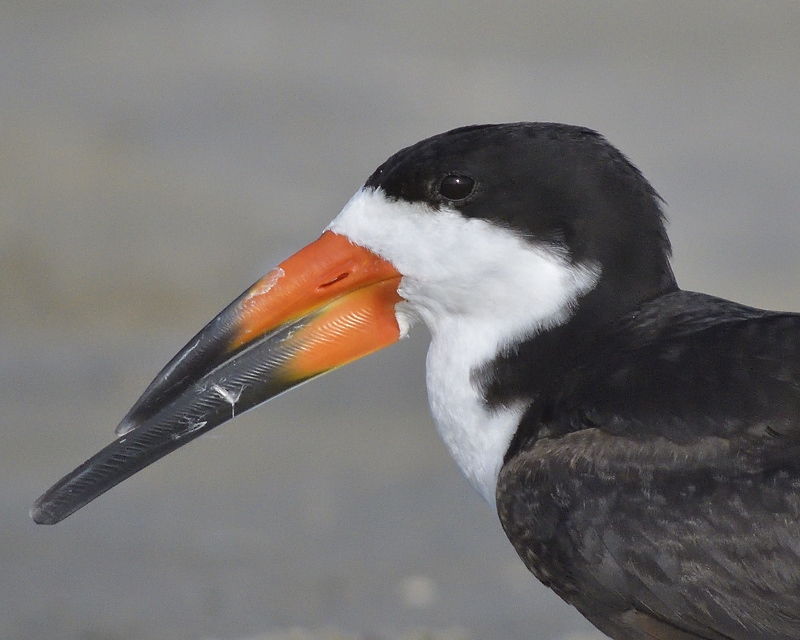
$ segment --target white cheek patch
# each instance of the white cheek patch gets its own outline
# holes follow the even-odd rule
[[[357,192],[327,228],[391,261],[403,276],[401,295],[410,302],[413,310],[409,315],[421,317],[432,328],[441,319],[454,316],[481,317],[503,326],[497,330],[508,338],[543,330],[565,321],[578,297],[593,288],[599,276],[599,269],[594,265],[576,265],[569,263],[565,250],[524,238],[520,234],[482,219],[466,218],[453,209],[433,210],[423,204],[389,200],[381,190],[363,189]]]
[[[427,384],[431,409],[442,438],[470,483],[493,505],[496,479],[508,446],[527,404],[495,411],[489,409],[471,377],[473,371],[496,356],[505,347],[567,321],[581,296],[594,288],[600,276],[599,265],[570,263],[566,251],[528,238],[483,219],[469,219],[452,209],[435,210],[423,204],[389,200],[381,190],[365,189],[359,190],[327,228],[391,261],[403,276],[398,292],[406,300],[395,307],[402,334],[421,318],[431,330],[432,340],[427,359]]]

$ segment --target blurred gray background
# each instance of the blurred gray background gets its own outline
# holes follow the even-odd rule
[[[434,629],[434,636],[494,640],[599,638],[586,622],[526,573],[492,513],[468,487],[440,444],[427,411],[423,374],[427,336],[423,327],[412,338],[251,412],[139,474],[56,527],[36,527],[27,516],[31,503],[45,488],[112,439],[113,428],[161,366],[213,315],[273,265],[316,237],[376,166],[400,147],[455,126],[486,122],[550,119],[598,128],[639,166],[668,203],[675,269],[683,286],[766,307],[800,310],[800,2],[627,1],[623,2],[248,2],[47,2],[3,0],[0,12],[0,638],[105,640],[276,637],[279,629],[337,629],[362,638],[408,638],[414,629]]]

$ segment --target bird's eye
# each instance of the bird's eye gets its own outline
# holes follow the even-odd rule
[[[452,201],[458,201],[467,198],[474,190],[476,183],[474,179],[468,176],[451,174],[444,177],[440,183],[439,188],[440,195],[445,198]]]

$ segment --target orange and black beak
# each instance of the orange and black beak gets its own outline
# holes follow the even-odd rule
[[[58,482],[36,502],[30,514],[38,524],[55,524],[141,469],[229,419],[308,380],[396,342],[402,336],[395,315],[395,305],[402,300],[397,291],[401,276],[392,264],[339,235],[327,230],[319,239],[291,257],[253,285],[197,334],[156,377],[117,428],[119,438]]]

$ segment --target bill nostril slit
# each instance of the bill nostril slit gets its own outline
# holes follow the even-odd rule
[[[348,277],[349,275],[348,271],[340,274],[331,280],[318,286],[318,289],[323,289],[328,287]]]

